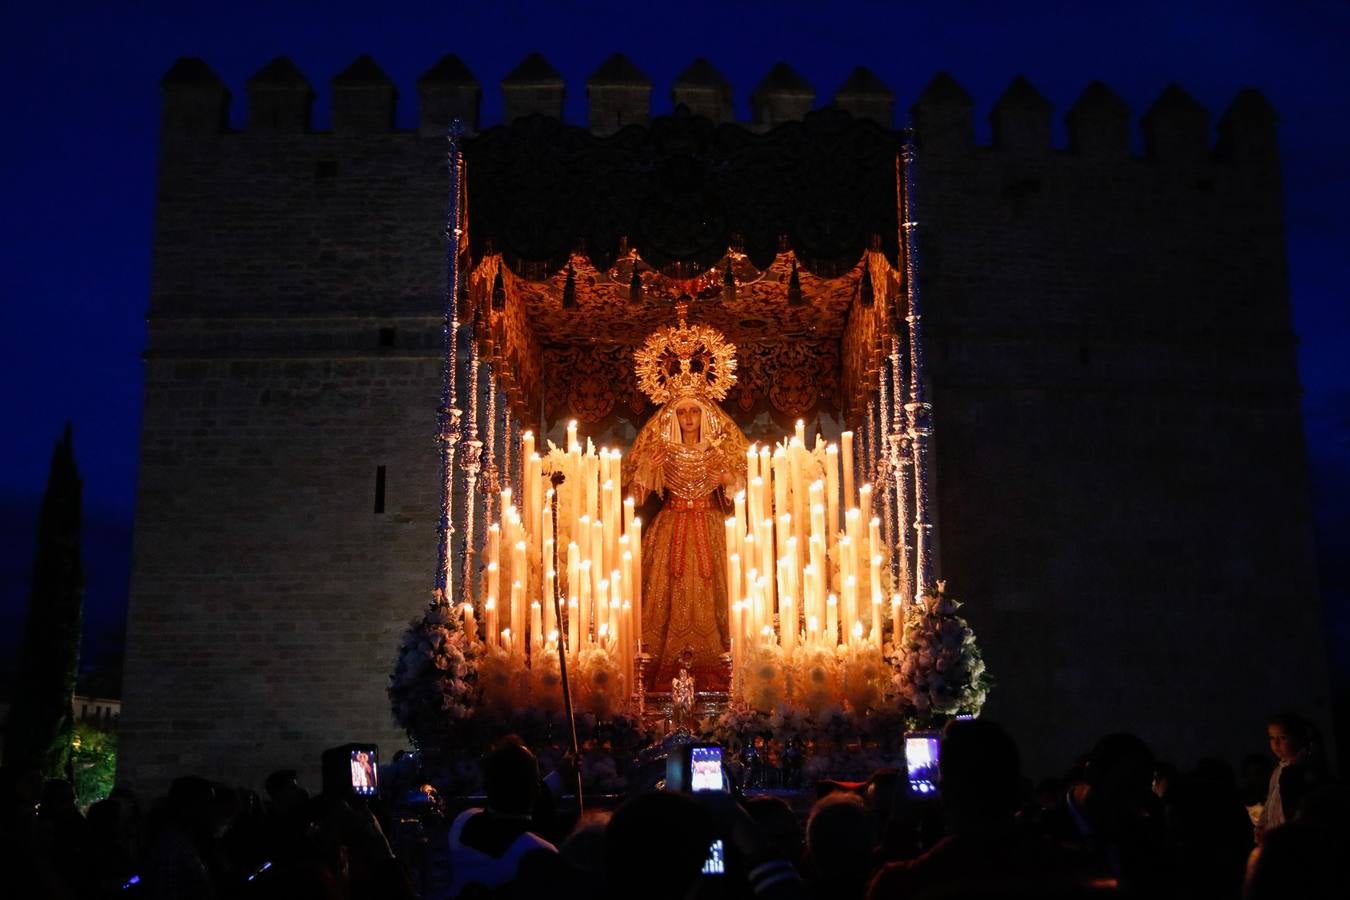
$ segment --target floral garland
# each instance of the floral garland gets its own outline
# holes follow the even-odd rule
[[[955,613],[961,604],[945,595],[945,583],[940,583],[909,609],[905,617],[903,635],[891,658],[894,667],[893,688],[901,707],[920,724],[932,724],[941,719],[960,714],[979,714],[992,684],[974,634],[967,621]]]

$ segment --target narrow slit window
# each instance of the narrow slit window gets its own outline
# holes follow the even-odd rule
[[[385,510],[386,484],[386,466],[381,465],[376,468],[375,485],[374,510],[374,514],[383,514]]]

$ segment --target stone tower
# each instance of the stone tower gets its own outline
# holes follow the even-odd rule
[[[1171,759],[1249,750],[1266,711],[1295,701],[1325,714],[1327,697],[1288,292],[1273,110],[1257,92],[1239,94],[1210,141],[1210,114],[1179,88],[1169,88],[1142,118],[1144,156],[1131,154],[1130,109],[1097,82],[1067,112],[1069,147],[1051,146],[1052,107],[1025,79],[1015,79],[992,109],[993,147],[974,144],[974,101],[951,76],[938,75],[911,108],[922,156],[920,190],[941,567],[979,634],[997,684],[988,713],[1011,724],[1034,772],[1054,771],[1105,730],[1135,729]],[[428,600],[435,559],[438,486],[435,426],[444,297],[445,123],[458,116],[476,133],[479,83],[452,55],[418,79],[420,126],[394,129],[395,84],[366,56],[332,79],[333,130],[311,129],[312,85],[288,59],[276,59],[248,80],[246,127],[227,127],[229,91],[202,60],[181,60],[166,74],[136,536],[119,779],[150,791],[187,772],[252,784],[280,766],[317,772],[320,750],[350,740],[377,740],[387,756],[402,744],[384,698],[399,633]],[[632,62],[616,54],[586,83],[597,136],[649,126],[652,84]],[[815,89],[781,64],[753,92],[754,121],[742,127],[757,140],[814,115]],[[502,80],[509,120],[561,115],[564,80],[536,54]],[[731,120],[731,86],[701,59],[672,86],[679,113]],[[894,96],[873,74],[860,69],[838,91],[837,108],[889,130]]]

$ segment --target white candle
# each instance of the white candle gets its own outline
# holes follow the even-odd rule
[[[740,596],[749,599],[753,594],[753,588],[758,571],[759,559],[756,540],[754,534],[748,534],[744,540],[745,553],[741,561],[744,572],[744,585]],[[754,630],[754,612],[753,607],[748,614],[752,630]]]
[[[745,491],[738,491],[733,499],[734,511],[734,517],[736,521],[736,546],[734,550],[728,546],[728,552],[736,552],[744,554],[743,540],[747,530],[747,504]]]
[[[526,587],[528,576],[527,549],[525,541],[519,539],[515,544],[512,562],[513,593],[512,618],[511,625],[522,640],[525,638],[524,616],[526,615]],[[519,587],[519,600],[515,596],[517,584]]]
[[[816,585],[817,571],[813,565],[807,564],[802,571],[802,612],[808,623],[813,618],[818,621],[823,611],[817,602],[816,591]],[[813,644],[816,636],[808,626],[807,633],[807,644]]]
[[[618,520],[611,516],[611,510],[615,496],[615,486],[613,480],[605,480],[601,488],[601,507],[607,527],[603,529],[602,540],[602,546],[604,557],[604,564],[607,570],[614,568],[617,561]],[[608,454],[601,458],[608,462]]]
[[[772,465],[773,494],[774,500],[773,515],[777,516],[790,512],[787,500],[790,481],[790,475],[787,457],[782,447],[780,446],[775,448]]]
[[[839,618],[838,599],[835,594],[830,593],[827,598],[827,610],[826,621],[827,643],[830,648],[837,646],[839,633]]]
[[[577,436],[578,424],[576,420],[571,420],[567,425],[566,431],[567,435],[567,443],[568,451],[571,452],[574,447],[580,450]]]
[[[545,491],[544,498],[540,512],[540,518],[542,522],[542,527],[541,531],[544,543],[555,539],[552,511],[552,502],[556,493],[551,487]],[[546,559],[547,564],[552,565],[552,559]]]
[[[826,446],[825,459],[825,493],[826,507],[825,540],[827,552],[833,560],[836,553],[837,536],[840,529],[839,510],[840,502],[838,464],[838,449],[833,443]],[[831,572],[822,570],[822,577],[834,587],[838,584],[831,577]]]
[[[845,510],[853,508],[857,498],[854,492],[854,470],[853,431],[844,431],[841,436],[841,451],[843,471],[843,506]]]
[[[485,591],[485,595],[488,600],[494,600],[501,595],[500,586],[500,567],[498,563],[494,561],[488,564],[486,574],[487,586]],[[495,637],[495,631],[489,630],[489,637]]]
[[[873,592],[871,600],[871,640],[879,649],[882,645],[882,610],[885,599],[879,589]],[[880,556],[873,558],[879,560]]]
[[[775,566],[773,534],[774,530],[774,523],[772,519],[766,517],[761,523],[758,544],[760,552],[760,566],[761,578],[765,579],[766,586],[764,594],[764,601],[766,613],[770,617],[775,606]]]
[[[791,481],[791,509],[794,525],[794,533],[800,544],[805,545],[808,535],[810,505],[804,467],[807,461],[807,453],[798,440],[794,440],[794,443],[788,454],[788,468]]]
[[[567,645],[569,654],[574,655],[579,651],[579,639],[580,609],[578,599],[574,596],[569,598],[567,605]]]
[[[844,600],[845,622],[850,632],[858,631],[861,627],[858,604],[858,586],[856,576],[850,574],[844,580]]]
[[[471,642],[477,641],[477,625],[473,606],[471,602],[466,602],[462,604],[463,622],[463,629],[468,640]]]
[[[579,604],[581,613],[579,625],[580,635],[580,646],[588,644],[591,640],[593,619],[594,620],[591,584],[591,560],[582,560],[579,565]]]
[[[635,688],[634,681],[635,656],[633,630],[633,610],[631,601],[626,600],[622,603],[621,614],[621,626],[623,633],[623,654],[625,683],[625,694],[631,694]]]
[[[544,593],[542,600],[544,611],[544,621],[545,631],[551,631],[558,627],[554,604],[556,571],[550,567],[544,570]],[[551,546],[546,550],[551,555]]]
[[[795,424],[795,431],[794,440],[797,446],[805,447],[805,425],[804,420],[798,419]]]
[[[544,641],[541,602],[535,600],[530,605],[531,646],[538,651],[543,649]]]
[[[892,644],[897,650],[900,646],[903,630],[903,605],[901,596],[898,594],[893,594],[891,600],[892,636]]]
[[[763,492],[763,479],[757,476],[749,482],[748,505],[749,520],[752,528],[764,517],[762,508]]]
[[[728,557],[728,603],[734,605],[744,594],[743,586],[741,578],[741,556],[737,553],[731,553]]]
[[[826,507],[824,502],[825,484],[823,480],[816,480],[809,486],[808,497],[810,518],[809,523],[810,527],[808,536],[818,536],[825,539],[827,535],[826,526]]]
[[[870,522],[872,518],[871,511],[873,490],[871,484],[863,484],[859,489],[859,507],[861,515],[862,522]]]
[[[578,544],[582,552],[582,559],[589,559],[591,548],[591,518],[583,514],[578,518],[576,528],[573,537],[574,541]]]
[[[636,642],[642,642],[643,612],[642,523],[640,518],[635,517],[632,521],[632,537],[630,541],[629,549],[633,556],[632,569],[633,581],[631,587],[631,594],[633,601],[635,638]]]
[[[584,492],[584,514],[593,520],[599,519],[598,502],[599,483],[598,478],[598,459],[591,451],[591,445],[588,438],[587,445],[588,452],[582,455],[583,473],[582,481]]]
[[[489,597],[484,605],[484,610],[486,637],[489,643],[498,643],[500,636],[499,623],[498,619],[497,600],[493,597]]]
[[[596,520],[591,522],[591,539],[590,550],[593,567],[592,571],[593,577],[603,578],[608,570],[605,566],[604,539],[605,533],[604,523]]]

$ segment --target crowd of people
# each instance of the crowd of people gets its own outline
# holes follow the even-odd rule
[[[1212,758],[1183,771],[1158,760],[1139,737],[1121,732],[1103,737],[1065,777],[1033,784],[1023,776],[1017,744],[1004,728],[989,720],[952,721],[942,733],[937,796],[914,795],[903,771],[881,770],[863,784],[823,783],[808,809],[778,795],[660,790],[634,794],[612,808],[578,811],[565,789],[569,772],[541,776],[534,754],[516,738],[501,741],[483,758],[484,803],[453,810],[428,787],[391,814],[386,800],[306,791],[292,771],[275,771],[265,783],[266,798],[190,776],[175,779],[166,797],[147,807],[120,790],[81,813],[69,783],[6,770],[0,785],[6,896],[44,898],[279,898],[309,900],[572,897],[658,900],[980,898],[1305,898],[1350,896],[1350,794],[1333,778],[1313,726],[1296,715],[1278,715],[1267,727],[1272,756],[1246,758],[1239,770]]]

